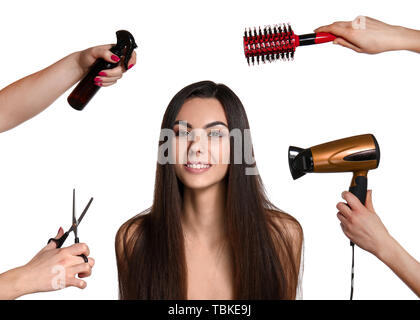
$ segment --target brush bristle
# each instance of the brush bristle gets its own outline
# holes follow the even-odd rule
[[[282,25],[267,26],[262,29],[260,28],[251,30],[251,28],[245,29],[244,38],[244,51],[248,64],[262,63],[275,61],[280,59],[283,60],[293,60],[296,46],[294,32],[289,24],[280,24]]]

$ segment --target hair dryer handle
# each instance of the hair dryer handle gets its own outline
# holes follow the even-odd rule
[[[367,176],[356,176],[354,179],[354,184],[353,182],[351,187],[350,185],[349,191],[357,197],[363,205],[365,205],[367,190]],[[349,245],[354,246],[354,244],[351,240]]]
[[[349,188],[349,191],[357,197],[363,205],[365,205],[367,190],[367,177],[365,176],[356,176],[354,180],[355,184]]]

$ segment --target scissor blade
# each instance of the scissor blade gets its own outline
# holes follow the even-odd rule
[[[78,223],[77,224],[79,225],[85,215],[91,204],[93,200],[93,196],[89,201],[87,205],[81,215],[78,220]]]
[[[79,225],[85,215],[91,204],[93,200],[93,196],[89,201],[87,205],[81,215],[77,221],[76,228]],[[68,232],[73,232],[71,231],[75,230],[74,225],[72,225],[72,226],[69,230]]]
[[[72,224],[75,224],[76,223],[75,212],[75,189],[73,189],[73,199],[72,214]]]
[[[75,189],[73,189],[73,202],[72,219],[72,228],[74,232],[76,239],[77,237],[77,225],[75,213]]]

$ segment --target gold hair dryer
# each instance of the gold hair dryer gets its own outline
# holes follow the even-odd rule
[[[290,146],[288,154],[289,160],[289,166],[293,179],[297,179],[309,172],[318,172],[322,173],[331,172],[353,172],[353,177],[350,186],[349,191],[355,195],[365,205],[367,189],[367,174],[369,170],[377,168],[380,160],[380,150],[376,138],[371,134],[365,134],[333,141],[318,145],[305,149]]]

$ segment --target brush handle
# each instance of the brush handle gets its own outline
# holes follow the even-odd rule
[[[300,35],[296,37],[297,42],[296,46],[301,46],[317,44],[324,43],[332,41],[337,37],[329,33],[323,32],[319,32],[321,33],[315,33]]]

